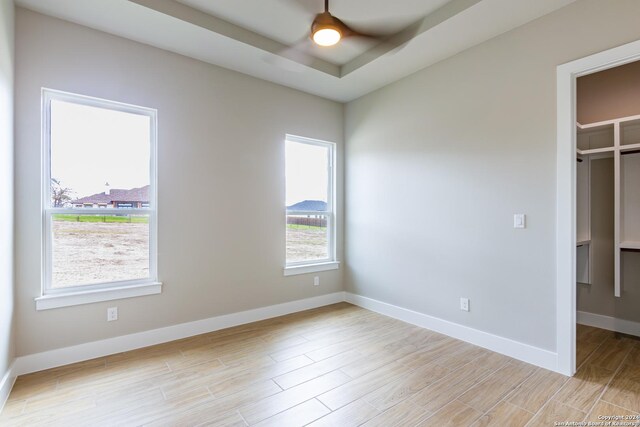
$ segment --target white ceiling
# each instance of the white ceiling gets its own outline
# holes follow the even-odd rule
[[[55,0],[15,0],[18,5],[46,14],[181,54],[270,81],[342,102],[352,100],[421,69],[566,5],[576,0],[331,0],[330,9],[333,14],[362,32],[382,30],[387,35],[411,26],[386,44],[379,46],[366,42],[348,40],[336,48],[319,48],[307,43],[296,49],[286,48],[304,38],[315,13],[323,10],[323,0]]]
[[[310,27],[315,15],[324,10],[324,0],[176,0],[182,3],[282,43],[290,45],[308,39]],[[386,34],[392,34],[410,25],[446,4],[450,0],[405,0],[401,1],[377,0],[331,0],[329,5],[330,12],[354,28],[362,30],[375,29]],[[315,56],[336,64],[343,65],[364,52],[372,44],[360,39],[349,39],[333,48],[322,48],[310,42],[305,44],[305,50]]]

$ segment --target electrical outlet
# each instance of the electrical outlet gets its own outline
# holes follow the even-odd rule
[[[523,229],[526,228],[526,215],[524,214],[514,214],[514,228],[519,228]]]
[[[113,321],[118,320],[118,308],[116,307],[111,307],[107,309],[107,321]]]
[[[469,299],[467,298],[460,298],[460,309],[464,311],[470,311],[469,304]]]
[[[314,283],[313,281],[314,286],[319,286],[320,284],[320,280],[319,276],[314,276]]]

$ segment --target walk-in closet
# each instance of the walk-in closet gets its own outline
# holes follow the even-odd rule
[[[577,87],[577,142],[576,165],[577,177],[576,200],[577,318],[579,323],[615,331],[627,335],[640,336],[640,61],[578,78]]]

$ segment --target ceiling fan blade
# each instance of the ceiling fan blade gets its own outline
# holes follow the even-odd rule
[[[347,24],[343,21],[338,18],[334,17],[332,18],[341,25],[343,30],[342,35],[343,38],[350,37],[360,37],[370,39],[383,41],[392,34],[385,34],[381,33],[379,34],[366,32],[355,29],[354,27]]]
[[[380,48],[392,51],[399,51],[411,40],[418,34],[420,27],[420,21],[417,22],[399,31],[396,29],[390,27],[383,31],[373,33],[366,31],[361,31],[354,27],[337,18],[334,19],[343,26],[344,30],[343,37],[348,38],[353,37],[364,38],[376,42]],[[380,29],[380,24],[376,26]]]
[[[308,35],[295,43],[265,58],[266,61],[280,68],[290,71],[298,72],[302,70],[301,66],[308,65],[312,62],[312,58],[308,54],[304,52],[304,49],[311,45],[311,41]]]
[[[305,36],[293,44],[284,49],[277,53],[281,56],[287,57],[297,61],[298,62],[302,62],[299,60],[308,56],[304,53],[304,49],[311,45],[311,40],[309,36]]]

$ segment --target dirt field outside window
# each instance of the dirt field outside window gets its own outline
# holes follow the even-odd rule
[[[94,216],[90,218],[82,216],[76,221],[72,218],[53,219],[53,251],[52,288],[62,288],[70,286],[149,278],[149,227],[146,217],[108,217]]]
[[[287,242],[286,250],[287,252],[287,262],[309,261],[328,258],[328,248],[327,227],[319,227],[288,224],[286,236]]]
[[[53,218],[53,243],[52,288],[64,288],[70,286],[149,278],[149,227],[147,217],[107,216],[93,215],[89,216],[61,215]],[[287,262],[310,261],[329,258],[328,248],[327,227],[291,225],[287,226],[286,243]]]

